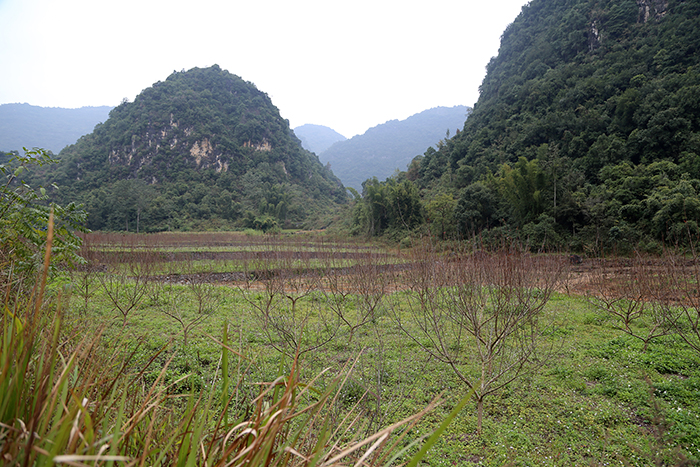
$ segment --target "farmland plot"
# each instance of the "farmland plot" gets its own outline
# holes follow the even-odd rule
[[[426,456],[426,465],[636,465],[693,463],[700,455],[700,369],[691,267],[680,268],[668,258],[599,264],[590,259],[572,267],[565,256],[533,256],[514,248],[491,253],[467,251],[437,252],[428,242],[406,251],[312,236],[263,237],[218,233],[127,236],[89,234],[83,247],[89,263],[63,280],[72,284],[71,305],[67,312],[74,329],[102,330],[104,345],[129,355],[130,372],[148,366],[137,376],[145,387],[157,381],[171,395],[220,391],[222,331],[225,327],[230,349],[242,356],[226,369],[237,388],[228,404],[233,413],[246,414],[263,384],[296,367],[301,380],[315,380],[319,387],[332,384],[333,376],[346,375],[334,409],[339,421],[350,409],[361,412],[353,436],[366,436],[424,409],[438,394],[446,399],[410,431],[414,438],[433,431],[462,398],[473,396]],[[632,285],[644,283],[643,295]],[[626,316],[624,310],[640,311]]]

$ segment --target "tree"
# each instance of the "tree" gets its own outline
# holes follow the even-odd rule
[[[673,290],[684,281],[674,281],[682,276],[672,269],[686,269],[676,263],[677,258],[667,255],[659,268],[651,258],[642,257],[637,254],[627,261],[624,268],[612,268],[605,260],[601,260],[594,273],[593,281],[595,293],[589,295],[588,299],[591,303],[610,317],[615,328],[642,342],[644,353],[652,340],[672,333],[682,313],[673,303]],[[682,288],[683,293],[688,289]]]
[[[107,273],[98,275],[100,283],[108,300],[114,309],[121,315],[122,325],[126,327],[129,314],[139,307],[141,303],[148,293],[151,286],[151,276],[158,258],[158,253],[153,249],[141,249],[137,243],[137,238],[132,234],[121,235],[121,243],[113,254],[111,261],[109,261]]]
[[[363,182],[363,188],[362,197],[355,196],[355,207],[353,211],[353,229],[355,234],[362,232],[369,237],[381,235],[388,231],[409,231],[420,225],[423,220],[423,210],[418,190],[413,182],[406,179],[400,180],[396,177],[392,177],[383,182],[379,182],[378,178],[374,177]],[[354,189],[350,189],[353,194],[358,194]]]
[[[482,430],[484,399],[500,390],[527,372],[531,372],[542,364],[546,355],[543,335],[546,325],[542,319],[543,310],[562,275],[563,264],[555,258],[542,256],[531,256],[517,249],[507,248],[492,254],[483,253],[467,255],[449,263],[443,261],[428,249],[418,250],[415,262],[418,266],[416,272],[408,275],[408,293],[399,295],[392,305],[394,318],[405,333],[435,359],[449,366],[457,376],[473,393],[477,403],[478,433]]]
[[[334,312],[327,313],[320,301],[310,300],[303,300],[319,288],[320,275],[311,267],[311,255],[301,247],[295,252],[283,250],[273,239],[266,239],[254,258],[244,261],[244,269],[247,281],[243,293],[243,297],[250,307],[253,316],[258,320],[259,328],[265,335],[270,345],[279,352],[290,357],[315,351],[332,341],[340,329],[340,321]]]
[[[48,220],[50,211],[54,211],[54,235],[52,253],[53,263],[73,265],[83,262],[78,253],[81,241],[75,231],[85,231],[86,212],[74,203],[70,203],[64,207],[48,201],[47,191],[43,186],[36,190],[22,180],[31,168],[35,168],[57,162],[47,151],[37,148],[28,151],[25,147],[23,156],[16,154],[5,164],[0,164],[0,172],[5,178],[5,183],[0,188],[0,261],[6,266],[2,269],[10,272],[2,280],[33,280],[42,261],[42,250],[46,241]]]
[[[492,188],[483,182],[476,182],[465,187],[461,193],[455,209],[455,220],[457,224],[458,232],[462,237],[479,232],[495,225],[497,221],[497,214],[498,204],[496,194]]]
[[[140,179],[136,179],[131,181],[132,194],[136,212],[136,232],[140,233],[141,214],[149,209],[153,200],[157,195],[155,189],[144,181]]]
[[[503,164],[498,182],[501,195],[511,207],[512,216],[517,224],[522,225],[537,218],[543,212],[545,207],[543,192],[546,186],[546,180],[536,159],[529,161],[524,157],[520,157],[518,161],[512,168],[507,164]]]
[[[389,220],[390,226],[396,229],[403,230],[412,230],[423,222],[423,211],[418,191],[414,183],[408,180],[404,180],[401,182],[394,182],[389,185],[389,209],[390,207]]]
[[[432,233],[442,239],[449,238],[454,231],[455,223],[454,214],[456,203],[451,194],[445,193],[440,193],[426,205],[426,211],[429,224],[430,222]]]

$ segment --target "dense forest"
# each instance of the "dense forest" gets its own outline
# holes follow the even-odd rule
[[[368,129],[364,134],[355,136],[347,140],[337,142],[318,155],[322,163],[327,164],[346,186],[361,190],[362,182],[369,177],[384,179],[390,176],[397,170],[404,170],[415,156],[424,152],[426,148],[438,144],[438,142],[461,129],[471,109],[465,106],[431,108],[402,120],[392,120]]]
[[[662,0],[532,0],[502,35],[499,54],[490,61],[476,106],[460,133],[413,160],[407,171],[382,182],[372,178],[363,184],[363,198],[356,203],[353,220],[355,233],[401,237],[409,230],[424,230],[442,238],[466,237],[480,232],[491,238],[501,234],[522,238],[534,248],[568,248],[587,251],[644,249],[657,252],[664,242],[684,241],[700,233],[700,1]]]
[[[152,231],[157,230],[248,227],[266,230],[282,227],[315,227],[326,223],[337,207],[346,202],[346,192],[339,180],[319,162],[317,157],[304,149],[267,95],[253,85],[215,65],[209,68],[178,72],[146,89],[131,102],[124,102],[110,112],[109,119],[60,153],[58,164],[40,172],[34,184],[48,186],[54,182],[61,188],[49,194],[59,202],[77,201],[83,203],[88,213],[88,228],[95,230]]]

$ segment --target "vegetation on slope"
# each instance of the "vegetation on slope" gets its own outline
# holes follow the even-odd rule
[[[646,1],[533,0],[504,32],[499,53],[489,64],[479,100],[461,133],[413,161],[408,171],[397,178],[412,181],[420,190],[427,219],[448,217],[443,229],[431,224],[434,234],[464,236],[491,229],[505,230],[537,247],[566,247],[589,251],[640,246],[654,252],[660,244],[700,233],[700,35],[700,4],[687,1]]]
[[[267,95],[251,84],[217,66],[178,72],[146,89],[132,103],[124,102],[111,111],[109,120],[60,153],[61,164],[56,170],[44,173],[45,181],[55,181],[63,188],[52,195],[62,200],[70,199],[85,203],[88,214],[88,228],[95,229],[142,231],[212,227],[255,227],[267,230],[276,226],[296,226],[311,225],[346,200],[345,189],[329,170],[325,169],[314,155],[304,150]]]

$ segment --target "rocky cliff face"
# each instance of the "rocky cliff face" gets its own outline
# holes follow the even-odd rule
[[[136,175],[145,168],[157,161],[162,153],[173,153],[189,165],[193,164],[198,169],[212,169],[219,173],[228,171],[231,163],[235,158],[233,154],[227,154],[219,148],[212,142],[212,138],[207,136],[196,139],[192,139],[193,128],[180,128],[176,122],[173,122],[162,128],[146,132],[142,135],[132,135],[130,144],[114,146],[110,151],[108,158],[109,164],[113,165],[128,166],[131,173]],[[250,147],[260,151],[270,151],[272,146],[268,143],[254,144],[246,142],[243,147]],[[159,177],[155,174],[151,183],[157,182]]]
[[[668,8],[668,0],[637,0],[637,4],[639,9],[638,23],[646,23],[651,18],[657,20],[665,16]]]

